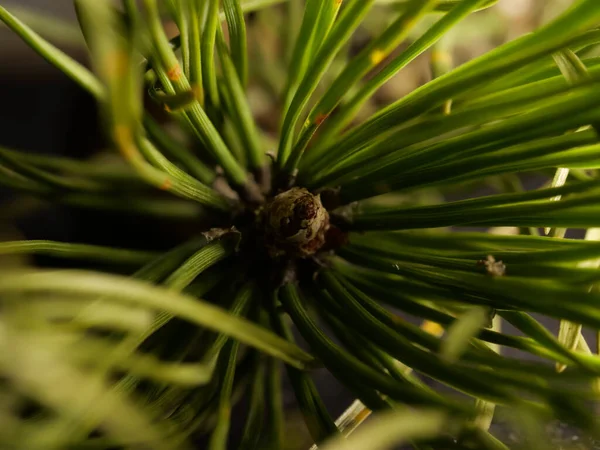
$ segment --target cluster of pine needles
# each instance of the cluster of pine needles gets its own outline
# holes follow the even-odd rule
[[[38,53],[96,99],[111,148],[127,164],[116,166],[30,154],[0,147],[0,183],[23,196],[84,208],[113,211],[192,224],[195,231],[167,253],[49,241],[0,242],[0,254],[36,253],[71,259],[73,269],[10,268],[0,273],[0,447],[10,449],[186,449],[203,437],[209,450],[294,448],[284,432],[283,377],[285,371],[312,439],[323,449],[384,449],[400,441],[417,449],[508,449],[490,430],[495,410],[504,411],[530,448],[547,448],[542,425],[558,418],[595,437],[600,433],[592,403],[599,397],[600,357],[587,343],[581,330],[600,330],[600,233],[600,184],[595,173],[600,164],[600,59],[593,53],[600,41],[599,0],[578,0],[552,22],[453,69],[441,38],[475,11],[494,5],[494,0],[161,0],[134,1],[74,0],[81,32],[90,54],[90,68],[76,61],[1,6],[0,20]],[[291,239],[290,247],[265,248],[265,217],[277,196],[301,191],[324,209],[318,245]],[[363,120],[356,119],[375,91],[423,53],[431,56],[434,79]],[[339,421],[332,419],[315,386],[314,376],[325,368],[358,399]],[[246,28],[250,19],[276,13],[284,18],[276,56],[263,54]],[[246,92],[255,83],[266,85],[277,98],[275,133],[258,122]],[[350,51],[350,44],[369,13],[385,7],[386,22],[360,51]],[[239,437],[230,436],[232,408],[244,397],[248,403]],[[168,111],[169,129],[149,113],[148,101]],[[76,269],[82,260],[116,267],[114,272]],[[561,321],[558,336],[538,321],[541,315]],[[525,190],[520,182],[529,177],[546,180],[539,189]],[[464,193],[480,192],[493,181],[501,192],[473,198]],[[566,229],[585,229],[585,239],[565,238]],[[175,38],[164,33],[166,16],[178,27]],[[514,227],[518,235],[489,233],[493,227]],[[272,70],[266,60],[286,60],[284,70]],[[184,141],[168,131],[174,127],[191,139]],[[443,196],[458,193],[466,199],[446,201]],[[373,411],[373,417],[346,438]],[[302,243],[303,252],[289,250]]]

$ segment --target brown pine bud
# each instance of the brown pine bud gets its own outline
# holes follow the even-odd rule
[[[276,196],[271,202],[266,205],[264,214],[265,238],[269,254],[273,257],[285,255],[300,257],[306,257],[314,254],[324,245],[326,232],[329,228],[329,214],[322,204],[319,196],[311,194],[307,189],[295,187]]]

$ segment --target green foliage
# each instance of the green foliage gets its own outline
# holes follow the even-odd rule
[[[444,35],[472,14],[497,2],[488,0],[288,0],[176,0],[123,1],[120,9],[109,0],[74,0],[81,31],[66,28],[60,34],[56,22],[0,6],[0,20],[35,51],[97,99],[111,150],[124,164],[114,165],[34,155],[0,147],[0,183],[20,194],[90,208],[138,214],[182,223],[181,245],[165,253],[46,241],[0,242],[0,256],[36,253],[67,259],[72,269],[7,268],[0,275],[0,447],[15,449],[111,448],[186,449],[199,435],[208,434],[208,449],[227,449],[235,404],[245,394],[250,399],[240,444],[247,449],[285,449],[282,371],[284,365],[312,440],[330,450],[387,448],[399,441],[417,448],[507,449],[488,429],[500,405],[528,426],[523,439],[542,439],[542,424],[555,418],[572,422],[583,432],[598,437],[598,420],[585,402],[599,400],[600,357],[591,350],[581,331],[600,329],[599,259],[600,193],[596,170],[600,167],[600,65],[591,52],[600,42],[598,0],[578,0],[552,22],[455,68]],[[324,247],[305,258],[269,256],[262,222],[267,202],[292,187],[307,188],[320,197],[329,215]],[[362,120],[359,113],[377,90],[422,54],[429,52],[434,79]],[[337,422],[331,417],[313,380],[315,368],[325,368],[358,399]],[[275,58],[288,66],[271,68],[251,29],[266,21],[275,37]],[[352,48],[367,19],[377,11],[387,20],[358,52]],[[61,43],[66,40],[89,47],[91,70],[41,36]],[[262,83],[270,96],[271,129],[261,118],[251,90]],[[188,139],[175,137],[144,107],[146,97],[168,113],[169,122]],[[540,315],[561,321],[556,336],[538,320]],[[521,176],[545,180],[538,189],[523,190]],[[170,41],[162,24],[166,15],[180,32]],[[573,227],[587,229],[586,239],[564,238]],[[376,417],[348,439],[344,438],[374,410]],[[80,270],[78,261],[103,264],[103,270]],[[504,354],[510,348],[534,357],[526,361]],[[293,339],[292,325],[309,347],[303,350]],[[493,227],[512,227],[513,235],[494,234]],[[521,332],[517,336],[497,324],[509,324]],[[483,188],[493,188],[495,193],[473,196]],[[446,388],[431,388],[431,379]]]

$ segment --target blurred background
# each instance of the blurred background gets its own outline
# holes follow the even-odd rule
[[[94,101],[71,81],[39,57],[7,29],[0,25],[0,146],[22,151],[98,160],[101,164],[115,157],[106,147]],[[142,216],[54,205],[9,191],[0,184],[0,240],[19,239],[47,239],[140,248],[167,249],[179,242],[176,224]],[[573,0],[501,0],[492,8],[472,15],[443,40],[444,47],[453,55],[454,63],[458,65],[540,26],[571,4]],[[279,121],[279,102],[278,91],[286,69],[285,46],[280,37],[284,17],[277,8],[264,12],[251,13],[248,17],[251,59],[255,68],[248,94],[260,126],[274,139]],[[86,62],[85,44],[77,26],[74,9],[70,0],[0,0],[0,4],[78,60]],[[378,91],[361,113],[363,117],[408,93],[431,78],[429,55],[425,53]],[[394,0],[382,0],[370,15],[346,51],[350,54],[359,51],[390,17],[389,8],[394,8]],[[318,388],[332,414],[338,417],[353,399],[324,373],[317,375]],[[311,442],[301,418],[294,409],[292,392],[288,391],[285,400],[290,410],[288,417],[288,435],[289,449],[309,449]],[[65,263],[47,257],[31,260],[0,258],[0,266],[28,263],[57,266]],[[578,443],[579,437],[561,424],[555,431],[565,439],[583,449],[600,448],[591,443]],[[170,34],[176,33],[174,26],[166,20],[165,25]],[[332,77],[336,72],[335,62],[330,72]],[[496,430],[502,432],[501,423]],[[437,20],[433,14],[429,20]],[[405,44],[396,50],[401,52]]]

